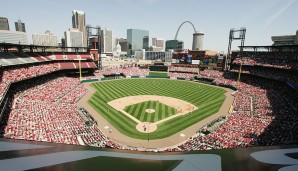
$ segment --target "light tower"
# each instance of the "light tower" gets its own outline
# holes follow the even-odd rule
[[[239,55],[242,53],[243,49],[242,47],[244,46],[246,32],[246,28],[244,27],[243,27],[238,30],[233,29],[235,28],[230,29],[229,39],[228,50],[227,55],[225,61],[225,66],[224,70],[228,70],[230,69],[231,57],[231,49],[232,41],[235,40],[241,40],[240,52]],[[238,35],[234,34],[236,33],[240,33]]]

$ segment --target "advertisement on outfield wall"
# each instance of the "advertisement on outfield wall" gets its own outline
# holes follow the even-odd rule
[[[192,60],[192,64],[196,64],[199,65],[200,64],[200,60]]]

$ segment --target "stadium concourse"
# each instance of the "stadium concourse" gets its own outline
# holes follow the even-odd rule
[[[24,59],[20,54],[4,52],[0,53],[2,66],[0,87],[1,95],[1,135],[7,138],[69,144],[84,145],[121,149],[155,151],[183,151],[230,148],[279,145],[286,143],[297,143],[298,139],[297,90],[298,85],[297,62],[297,52],[293,53],[268,52],[257,55],[250,55],[254,52],[245,52],[242,63],[244,71],[238,86],[237,84],[239,64],[240,59],[236,58],[231,66],[231,71],[224,72],[205,69],[201,71],[181,67],[169,68],[168,77],[180,77],[211,84],[238,88],[233,95],[235,98],[230,115],[221,113],[216,119],[195,128],[196,130],[190,138],[180,138],[181,143],[167,148],[146,149],[133,147],[115,141],[109,136],[118,132],[111,126],[106,130],[102,129],[104,119],[97,121],[82,109],[78,109],[77,103],[80,98],[86,98],[85,94],[93,91],[90,87],[81,84],[77,75],[69,75],[69,69],[77,69],[77,61],[73,60],[79,54],[53,54],[49,55],[41,54],[25,54]],[[114,67],[101,70],[93,70],[84,76],[84,80],[95,78],[100,79],[110,76],[118,75],[125,76],[149,76],[149,70],[136,67]],[[84,69],[92,69],[94,64],[91,59],[87,59],[84,65]],[[65,62],[72,64],[64,66]],[[95,123],[89,125],[90,121]]]

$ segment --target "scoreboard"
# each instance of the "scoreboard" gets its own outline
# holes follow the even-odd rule
[[[208,51],[205,50],[201,51],[184,51],[178,52],[173,54],[172,63],[173,64],[180,65],[178,64],[194,65],[198,65],[201,67],[219,67],[223,66],[224,59],[223,54],[220,54],[215,51]]]

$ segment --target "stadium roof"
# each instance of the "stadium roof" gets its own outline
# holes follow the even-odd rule
[[[297,51],[298,49],[298,45],[271,45],[273,46],[267,45],[269,46],[238,46],[240,50],[241,48],[246,49],[266,49],[270,50],[271,48],[271,50],[275,49],[277,50],[288,49],[292,49]]]
[[[2,49],[17,48],[22,48],[20,49],[30,48],[34,49],[39,48],[47,49],[54,48],[59,49],[57,48],[64,49],[70,48],[74,49],[77,49],[82,48],[86,49],[88,47],[70,47],[54,46],[48,46],[32,45],[17,44],[7,43],[0,43],[0,49],[4,48]]]

